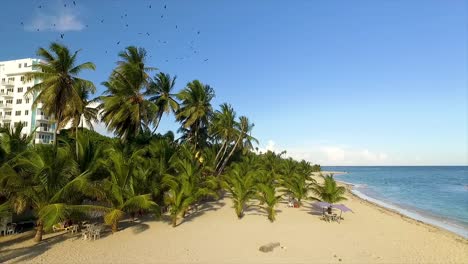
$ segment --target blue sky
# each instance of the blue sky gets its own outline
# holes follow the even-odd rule
[[[117,0],[101,1],[81,0],[69,1],[51,0],[45,1],[17,0],[3,3],[0,28],[3,38],[0,51],[0,60],[34,57],[36,49],[57,40],[67,45],[73,50],[81,49],[80,61],[93,61],[97,66],[97,71],[82,75],[98,84],[98,94],[104,90],[100,84],[108,77],[117,59],[117,52],[129,45],[145,47],[151,55],[147,63],[178,77],[177,88],[181,90],[188,81],[198,79],[216,89],[215,107],[224,102],[230,102],[240,115],[247,115],[255,124],[254,134],[260,141],[260,149],[287,150],[288,155],[327,165],[443,165],[468,164],[467,115],[467,2],[458,0],[444,1],[265,1],[131,1]],[[177,125],[171,117],[165,117],[160,130],[177,130]]]

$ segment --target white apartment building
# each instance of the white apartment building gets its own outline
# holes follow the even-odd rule
[[[32,95],[26,96],[25,93],[33,86],[37,83],[37,79],[28,81],[25,77],[25,73],[37,70],[33,65],[39,63],[38,59],[27,58],[23,59],[6,61],[0,61],[0,126],[8,125],[12,127],[19,122],[23,122],[25,125],[22,132],[24,134],[31,134],[36,128],[35,143],[49,143],[53,142],[55,129],[55,125],[48,116],[44,114],[41,108],[42,104],[38,104],[36,108],[32,106],[36,95]]]

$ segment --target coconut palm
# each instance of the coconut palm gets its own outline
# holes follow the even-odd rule
[[[231,194],[236,214],[239,219],[243,217],[245,209],[248,205],[247,203],[255,196],[256,192],[254,181],[255,171],[251,170],[247,163],[241,163],[239,164],[234,164],[228,174],[224,176],[222,182],[222,186]]]
[[[348,199],[344,196],[346,189],[342,186],[338,186],[331,173],[330,175],[322,176],[323,180],[323,184],[314,184],[312,191],[317,197],[312,199],[326,202],[332,204]],[[331,210],[331,208],[328,209]]]
[[[264,208],[268,214],[268,218],[271,222],[275,221],[276,212],[275,208],[277,204],[281,201],[282,197],[281,195],[277,195],[276,193],[276,189],[274,185],[258,184],[257,187],[258,192],[257,197],[261,204],[264,204]]]
[[[135,191],[135,179],[141,171],[139,165],[143,160],[142,155],[145,151],[141,149],[132,153],[131,156],[127,156],[120,150],[116,148],[111,148],[106,151],[107,159],[102,162],[103,165],[109,173],[109,177],[102,181],[101,186],[103,193],[103,200],[107,202],[109,209],[104,218],[105,223],[111,227],[113,233],[117,232],[118,228],[118,222],[125,217],[126,214],[131,214],[141,210],[156,210],[157,204],[151,200],[151,194],[140,194]]]
[[[78,87],[86,87],[90,92],[95,93],[95,87],[93,82],[77,77],[84,70],[95,70],[95,65],[91,62],[87,62],[77,65],[77,57],[79,50],[73,53],[66,47],[58,43],[52,42],[49,47],[50,51],[43,48],[38,48],[37,55],[42,59],[40,63],[33,65],[38,71],[31,72],[26,74],[26,79],[35,79],[40,81],[25,93],[25,95],[31,95],[35,97],[33,105],[35,107],[42,103],[42,109],[46,114],[54,117],[56,121],[56,135],[66,124],[67,113],[73,112],[73,109],[78,109],[82,108],[82,101],[80,98]],[[53,140],[56,148],[57,140]]]
[[[33,141],[34,137],[34,132],[28,135],[21,132],[25,126],[22,122],[18,122],[14,127],[6,126],[0,127],[0,166],[4,162],[11,159],[17,155],[27,150],[29,144]]]
[[[195,148],[196,149],[206,141],[208,124],[213,111],[211,104],[211,100],[215,97],[214,91],[210,86],[202,84],[199,80],[195,80],[187,84],[186,88],[177,94],[177,98],[181,101],[180,107],[176,114],[176,119],[182,124],[181,131],[185,133],[185,138],[188,142],[192,143]]]
[[[82,103],[76,108],[69,110],[72,112],[66,114],[65,121],[70,122],[71,126],[75,128],[76,155],[78,158],[78,129],[81,124],[82,128],[83,128],[85,122],[89,128],[93,131],[93,122],[98,122],[98,116],[99,110],[97,106],[92,106],[92,104],[95,104],[99,98],[97,98],[90,100],[89,99],[90,92],[93,92],[87,87],[82,85],[77,87],[79,96]]]
[[[37,228],[34,241],[38,242],[42,240],[43,231],[49,229],[55,224],[68,218],[75,212],[83,212],[97,209],[96,207],[81,205],[75,205],[68,203],[74,200],[83,192],[88,192],[87,188],[90,187],[86,183],[86,177],[76,177],[78,174],[78,167],[71,154],[70,148],[66,145],[55,150],[51,146],[45,145],[38,145],[33,149],[29,150],[19,157],[11,166],[9,170],[3,171],[0,175],[0,189],[9,191],[9,200],[14,212],[19,213],[23,212],[28,208],[32,208],[37,217],[36,224]]]
[[[157,120],[157,113],[158,109],[156,105],[145,97],[148,93],[147,87],[148,87],[150,80],[148,72],[153,69],[145,66],[146,51],[142,48],[138,48],[131,46],[124,51],[119,53],[119,57],[123,60],[118,62],[118,66],[114,70],[108,80],[103,84],[107,89],[101,97],[102,119],[105,123],[108,129],[113,130],[116,135],[120,137],[123,142],[129,139],[134,139],[141,131],[146,130]]]
[[[165,113],[168,114],[171,112],[175,113],[179,109],[179,105],[175,98],[176,98],[176,94],[173,94],[173,90],[175,85],[176,77],[172,78],[169,74],[166,74],[161,72],[155,76],[155,81],[151,82],[148,88],[148,94],[154,95],[148,99],[155,103],[158,108],[157,116],[157,120],[153,132],[155,132],[158,127],[163,114]]]
[[[175,175],[167,174],[162,178],[162,186],[168,189],[164,195],[165,204],[170,207],[170,212],[172,220],[172,226],[176,228],[178,218],[185,215],[190,206],[196,203],[203,197],[211,196],[215,198],[218,194],[214,191],[216,187],[216,181],[211,177],[206,177],[202,183],[201,172],[201,168],[199,164],[197,164],[197,160],[175,156],[171,162],[171,165],[175,172]]]
[[[223,171],[228,162],[231,158],[237,148],[241,145],[242,141],[248,137],[250,141],[251,140],[257,141],[256,139],[250,136],[249,136],[250,132],[253,128],[254,124],[250,123],[248,118],[244,116],[240,116],[238,124],[237,122],[237,139],[234,145],[228,155],[223,161],[220,167],[218,168],[217,175],[220,175]]]
[[[215,158],[216,168],[219,167],[224,159],[230,144],[236,140],[237,131],[236,128],[238,125],[235,120],[236,114],[234,110],[231,105],[225,103],[220,105],[220,110],[215,111],[210,126],[210,133],[212,138],[218,142],[221,142],[221,146],[218,151]]]

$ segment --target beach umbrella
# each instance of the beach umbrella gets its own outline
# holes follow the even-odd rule
[[[326,202],[316,202],[315,204],[320,207],[325,208],[327,208],[331,206],[331,204]]]
[[[349,212],[347,211],[353,212],[352,210],[343,204],[335,204],[331,206],[334,208],[336,208],[342,211],[343,212]]]

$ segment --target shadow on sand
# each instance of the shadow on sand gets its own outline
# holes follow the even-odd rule
[[[202,203],[197,206],[197,209],[190,213],[185,215],[186,216],[182,218],[182,221],[179,220],[177,226],[178,226],[186,222],[190,222],[194,220],[196,218],[210,211],[216,211],[218,210],[226,204],[221,200],[217,200],[215,201]],[[170,215],[162,215],[160,219],[162,221],[167,223],[168,224],[172,224],[172,219]]]

